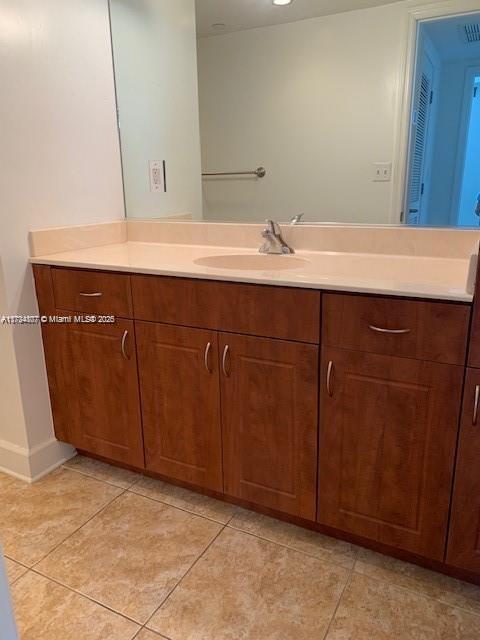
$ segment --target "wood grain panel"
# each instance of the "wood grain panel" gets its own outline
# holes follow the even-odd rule
[[[136,322],[146,461],[146,468],[163,475],[217,491],[223,491],[220,413],[220,396],[218,372],[218,351],[217,336],[215,332],[159,324]],[[205,361],[206,349],[209,343],[210,349]]]
[[[58,440],[65,442],[69,442],[68,425],[65,421],[60,419],[63,411],[65,400],[58,391],[57,374],[56,351],[55,340],[58,327],[53,324],[43,323],[41,327],[44,353],[52,412],[53,416],[55,434]],[[35,281],[36,293],[40,315],[50,316],[56,314],[53,288],[52,273],[52,267],[45,265],[33,265],[33,272]]]
[[[55,301],[53,289],[52,270],[50,266],[44,265],[32,265],[32,268],[35,282],[36,292],[39,310],[41,315],[51,315],[55,313]]]
[[[225,493],[279,511],[309,519],[315,520],[317,440],[318,356],[318,348],[314,346],[227,334],[220,334],[220,353],[229,348],[226,364],[227,375],[221,373],[222,420],[224,451],[224,471]]]
[[[133,310],[130,281],[130,275],[100,272],[87,270],[52,268],[52,280],[56,308],[92,314],[109,314],[129,318],[133,317]],[[96,297],[91,297],[92,295],[101,294]]]
[[[54,332],[52,360],[56,371],[56,395],[52,403],[55,424],[60,433],[66,434],[68,442],[78,448],[134,466],[144,467],[143,441],[142,434],[134,328],[133,322],[128,320],[117,320],[116,324],[73,324],[57,325],[52,328]],[[128,332],[125,344],[128,360],[123,356],[121,346],[124,333]]]
[[[178,278],[143,276],[137,275],[132,277],[132,286],[136,319],[179,325],[219,330],[230,332],[315,343],[319,342],[320,308],[320,293],[316,291],[278,287]]]
[[[462,367],[327,348],[323,350],[322,377],[325,382],[329,362],[334,363],[330,396],[322,383],[321,402],[318,521],[323,524],[436,560],[443,560],[445,545],[463,375]]]
[[[467,373],[464,396],[459,445],[456,468],[451,521],[447,557],[447,563],[480,574],[480,407],[476,425],[474,422],[474,415],[475,395],[477,386],[480,392],[480,370],[469,369]]]
[[[460,304],[406,300],[398,300],[377,296],[359,296],[339,294],[324,294],[323,299],[323,312],[322,341],[324,345],[381,354],[463,365],[465,361],[471,306]],[[377,332],[371,329],[370,325],[383,329],[396,330],[409,329],[407,334],[389,334]]]

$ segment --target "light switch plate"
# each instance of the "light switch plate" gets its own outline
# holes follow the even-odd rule
[[[165,161],[159,161],[151,160],[149,163],[150,191],[153,193],[162,193],[166,192],[166,182]]]
[[[392,162],[388,162],[384,163],[373,163],[373,173],[372,177],[373,181],[378,182],[387,182],[391,181],[392,175]]]

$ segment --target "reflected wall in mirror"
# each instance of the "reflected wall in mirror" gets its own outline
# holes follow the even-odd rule
[[[276,6],[269,0],[110,0],[112,36],[127,215],[132,217],[261,222],[268,217],[285,223],[301,213],[303,223],[345,223],[478,226],[480,183],[479,160],[480,110],[480,14],[472,13],[473,0],[447,0],[437,9],[428,1],[384,0],[293,0],[288,6]]]

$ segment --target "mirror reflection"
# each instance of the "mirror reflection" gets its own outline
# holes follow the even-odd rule
[[[479,226],[480,207],[480,13],[421,18],[406,0],[293,0],[287,4],[261,0],[110,0],[112,37],[127,216],[142,218],[164,218],[238,222],[260,222],[268,218],[291,224],[333,223]]]

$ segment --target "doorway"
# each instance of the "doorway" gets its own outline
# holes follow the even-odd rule
[[[403,222],[409,225],[460,226],[479,226],[480,217],[480,13],[419,22],[417,48],[410,126],[408,173],[405,192]]]

